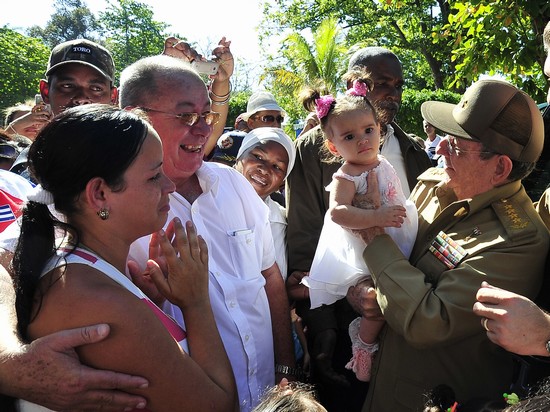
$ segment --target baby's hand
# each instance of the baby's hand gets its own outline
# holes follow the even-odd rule
[[[383,227],[401,227],[406,217],[406,209],[402,206],[398,205],[392,206],[383,205],[374,212],[377,213],[377,222],[379,222],[378,226]]]

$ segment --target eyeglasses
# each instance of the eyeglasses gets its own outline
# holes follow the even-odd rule
[[[178,114],[147,108],[141,107],[140,109],[146,112],[154,112],[172,116],[179,119],[182,123],[188,126],[194,126],[199,122],[200,118],[204,118],[207,125],[213,125],[218,122],[220,117],[220,113],[216,112],[205,112],[201,114],[197,113],[182,113]]]
[[[272,123],[276,121],[278,124],[282,124],[283,120],[284,122],[284,117],[280,115],[276,116],[270,115],[264,115],[262,116],[256,116],[252,118],[257,119],[259,119],[261,122],[266,123]]]
[[[446,140],[446,148],[449,155],[450,156],[454,155],[458,156],[468,154],[492,154],[495,152],[487,151],[488,150],[482,151],[462,149],[460,148],[456,145],[456,138],[452,137],[448,137],[444,140]]]

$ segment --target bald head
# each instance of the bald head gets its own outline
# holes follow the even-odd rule
[[[161,98],[166,86],[177,84],[184,82],[198,82],[204,84],[201,78],[193,68],[185,61],[168,56],[162,55],[147,57],[139,60],[122,71],[120,81],[120,103],[121,107],[135,106],[141,106],[156,98]]]
[[[378,60],[378,58],[383,57],[387,58],[394,59],[401,65],[401,63],[398,58],[394,53],[387,49],[382,47],[366,47],[359,50],[353,54],[349,61],[348,67],[348,71],[358,68],[367,66],[368,68],[370,62],[374,60]]]

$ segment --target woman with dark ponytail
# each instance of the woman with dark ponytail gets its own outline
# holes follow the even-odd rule
[[[208,296],[208,256],[206,244],[190,222],[185,227],[177,220],[172,221],[166,233],[162,230],[169,210],[169,195],[175,186],[164,174],[162,168],[162,145],[156,132],[141,114],[106,105],[85,105],[66,110],[44,128],[30,148],[29,157],[31,171],[39,184],[28,198],[21,220],[21,231],[13,262],[13,271],[19,332],[28,342],[57,331],[100,323],[108,323],[112,333],[103,342],[79,347],[79,359],[88,366],[146,377],[150,385],[134,392],[147,399],[147,411],[197,410],[235,410],[236,392],[232,371],[216,327]],[[185,313],[187,331],[182,329],[162,311],[126,277],[126,261],[130,245],[134,240],[153,232],[151,247],[158,259],[148,261],[148,276],[162,294]],[[34,411],[35,405],[19,400],[20,411]]]

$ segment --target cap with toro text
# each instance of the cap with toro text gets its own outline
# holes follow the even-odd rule
[[[485,147],[497,153],[506,155],[513,160],[525,162],[535,162],[540,157],[544,141],[544,128],[542,116],[537,105],[527,94],[508,82],[497,80],[480,80],[468,88],[457,105],[443,102],[432,101],[424,102],[421,106],[421,112],[424,119],[437,128],[450,135],[483,143]]]
[[[115,67],[113,59],[109,51],[101,45],[91,41],[83,39],[77,39],[62,43],[54,47],[50,55],[46,75],[49,76],[61,66],[71,63],[77,63],[86,65],[95,69],[112,82],[114,81],[115,71]]]

